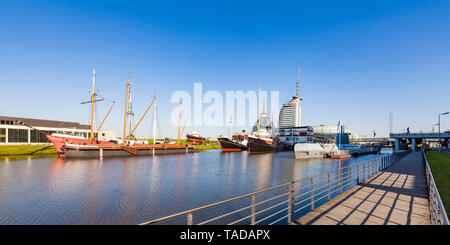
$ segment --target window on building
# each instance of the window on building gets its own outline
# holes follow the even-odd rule
[[[13,121],[9,120],[0,120],[0,124],[7,125],[13,125]]]
[[[33,143],[47,143],[49,142],[45,134],[43,134],[35,130],[31,130],[30,133],[30,142]]]
[[[4,128],[0,128],[0,143],[5,143],[6,141],[6,129]]]
[[[8,129],[8,142],[11,143],[27,143],[28,141],[28,130],[26,129]]]

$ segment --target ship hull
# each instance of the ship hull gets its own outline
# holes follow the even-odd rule
[[[275,152],[276,150],[276,146],[273,144],[269,144],[266,140],[259,138],[257,138],[249,137],[247,146],[250,153],[258,153]]]
[[[353,157],[350,155],[331,155],[331,157],[329,158],[334,159],[347,159]]]
[[[116,145],[113,147],[104,147],[97,145],[91,147],[82,147],[64,146],[64,156],[67,158],[91,158],[114,157],[139,156],[166,155],[164,154],[183,154],[190,153],[199,152],[199,150],[192,147],[182,146],[184,145],[159,146],[149,145],[151,146],[125,147]]]
[[[113,144],[112,142],[100,141],[94,141],[92,142],[85,138],[66,136],[68,137],[51,135],[46,135],[47,139],[53,144],[58,154],[61,155],[65,154],[64,148],[63,147],[66,143],[79,145],[82,144],[90,144],[94,143],[95,144]]]
[[[244,151],[247,150],[247,146],[231,140],[227,138],[218,138],[219,142],[220,142],[221,146],[223,152],[240,151]]]
[[[202,142],[206,139],[204,137],[200,137],[188,134],[186,136],[188,141],[190,142],[199,143],[204,143]]]

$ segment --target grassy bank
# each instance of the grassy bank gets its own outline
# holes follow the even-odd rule
[[[200,145],[194,145],[194,148],[202,150],[221,149],[221,146],[219,142],[218,141],[206,140]],[[189,142],[185,139],[180,139],[180,144],[191,144],[193,143]],[[149,144],[153,144],[153,139],[140,139],[138,140],[143,140],[148,142]],[[170,142],[177,142],[177,139],[169,139]],[[157,141],[164,141],[164,139],[157,139]]]
[[[48,154],[56,154],[56,151],[53,145],[4,145],[0,146],[0,155],[29,155]]]
[[[427,160],[429,164],[440,196],[445,208],[447,214],[450,214],[450,155],[444,152],[431,151],[427,151],[426,154]]]
[[[219,145],[194,145],[194,148],[202,150],[220,149],[221,149],[221,146]]]

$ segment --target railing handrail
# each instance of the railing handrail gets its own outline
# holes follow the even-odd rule
[[[289,190],[292,184],[298,183],[309,180],[313,180],[318,177],[332,174],[339,171],[338,175],[332,177],[338,177],[338,179],[332,182],[337,182],[338,190],[342,190],[343,186],[346,185],[351,184],[354,179],[351,177],[358,176],[358,182],[360,171],[359,165],[363,165],[361,177],[366,178],[365,176],[369,177],[381,170],[381,165],[385,160],[385,167],[392,163],[392,159],[393,155],[385,155],[376,158],[370,159],[360,162],[344,167],[336,169],[293,181],[246,194],[224,200],[192,209],[184,211],[163,217],[139,224],[142,225],[148,225],[168,220],[177,217],[188,215],[188,225],[192,218],[192,213],[209,208],[240,199],[248,197],[254,198],[255,195],[279,188],[288,187]],[[344,177],[349,179],[347,184],[346,184],[343,176],[344,174],[344,170],[350,168],[350,170],[355,167],[358,169],[350,175]],[[317,188],[318,189],[322,188],[328,184],[328,188],[331,188],[330,183],[327,183]],[[312,184],[304,186],[299,186],[302,188],[310,187],[314,185]],[[249,205],[248,207],[242,208],[242,210],[252,208]],[[210,219],[210,221],[218,219],[217,217]],[[231,213],[227,213],[221,216],[226,216]],[[257,203],[253,203],[252,205],[259,204]],[[330,176],[327,180],[330,181]],[[370,163],[366,165],[367,161]],[[323,182],[321,180],[317,183]],[[206,221],[201,223],[208,223]],[[390,164],[387,164],[388,160]]]
[[[430,204],[432,204],[432,198],[436,198],[439,210],[442,217],[438,217],[438,218],[442,218],[442,222],[441,224],[445,225],[449,225],[449,220],[444,207],[437,188],[434,179],[432,172],[426,157],[425,152],[423,149],[422,152],[425,164],[426,170],[426,175],[429,192],[431,194],[431,189],[435,192],[433,192],[436,197],[431,196],[433,195],[429,195],[429,199],[430,213],[431,214],[436,211],[433,210],[434,206]],[[430,220],[434,221],[433,219]]]

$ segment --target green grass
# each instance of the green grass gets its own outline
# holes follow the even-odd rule
[[[198,145],[194,144],[194,148],[200,149],[201,150],[220,149],[222,148],[217,140],[206,140],[202,143],[204,144]],[[192,143],[187,141],[187,139],[180,139],[180,144],[192,144]],[[140,139],[138,140],[143,140],[148,142],[149,144],[153,144],[153,139]],[[177,139],[169,139],[169,141],[177,143]],[[164,141],[164,139],[157,139],[157,141]]]
[[[447,214],[450,214],[450,155],[444,152],[431,151],[427,151],[426,154],[427,160],[430,166],[437,188]]]
[[[0,155],[29,155],[48,154],[56,154],[56,151],[53,145],[4,145],[0,146]]]
[[[220,149],[221,149],[221,146],[219,145],[194,145],[194,148],[202,150]]]

